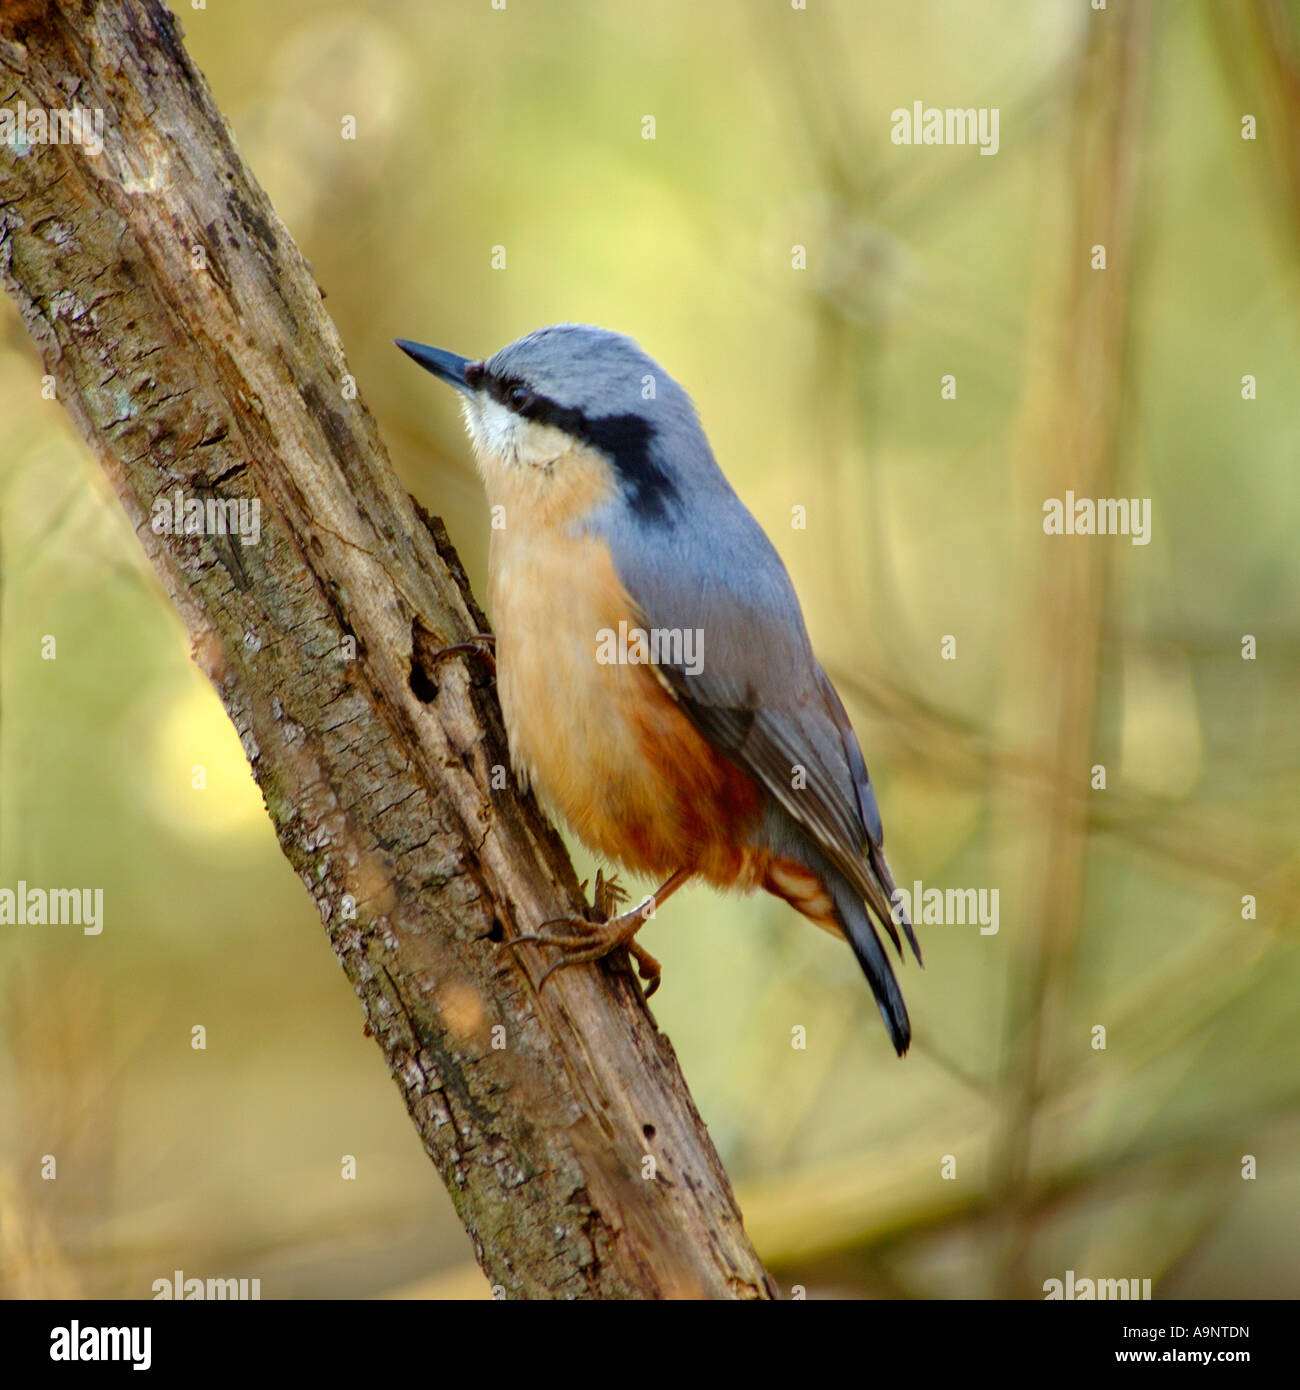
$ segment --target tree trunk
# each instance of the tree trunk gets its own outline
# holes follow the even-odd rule
[[[561,971],[538,993],[543,957],[498,943],[583,904],[573,871],[555,831],[499,771],[509,764],[489,673],[471,656],[431,663],[430,652],[486,627],[443,527],[402,492],[367,409],[353,392],[341,344],[307,265],[239,155],[204,80],[181,47],[179,25],[157,0],[0,0],[0,107],[103,110],[103,152],[78,144],[0,145],[0,271],[66,407],[99,458],[240,735],[284,852],[308,888],[424,1143],[447,1185],[489,1280],[509,1297],[774,1297],[776,1289],[748,1243],[729,1183],[686,1088],[669,1042],[656,1029],[635,982],[607,965]],[[176,497],[261,503],[261,541],[154,529],[154,501]]]

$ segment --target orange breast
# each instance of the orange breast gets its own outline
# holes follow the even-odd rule
[[[761,811],[762,793],[754,781],[710,746],[647,665],[603,663],[597,657],[601,633],[638,620],[617,576],[607,547],[588,536],[570,535],[564,526],[508,526],[493,535],[489,596],[497,638],[498,685],[515,767],[593,852],[633,871],[661,877],[687,867],[718,886],[758,887],[764,871],[747,845]]]

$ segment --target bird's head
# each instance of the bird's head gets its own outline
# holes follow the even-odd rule
[[[619,502],[643,520],[668,524],[685,505],[695,472],[717,469],[687,393],[627,336],[587,325],[561,324],[535,330],[480,362],[401,339],[396,344],[418,363],[462,393],[466,423],[491,499],[527,500],[560,517],[577,517],[600,503]]]

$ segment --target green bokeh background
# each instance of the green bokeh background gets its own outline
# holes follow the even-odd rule
[[[478,357],[549,321],[590,321],[630,333],[693,393],[720,462],[780,550],[801,594],[815,645],[845,696],[873,771],[898,881],[1000,888],[1000,932],[939,925],[922,932],[927,969],[902,972],[917,1043],[899,1064],[851,955],[778,902],[686,892],[647,929],[666,981],[653,1003],[735,1182],[755,1240],[781,1282],[827,1296],[1036,1296],[1053,1276],[1147,1277],[1162,1297],[1300,1295],[1296,929],[1300,904],[1300,74],[1297,5],[1017,3],[587,3],[210,3],[180,10],[189,46],[251,165],[316,271],[358,380],[408,488],[443,519],[483,594],[488,514],[451,397],[390,346],[401,335]],[[170,1273],[260,1277],[263,1296],[486,1296],[486,1286],[303,890],[282,858],[237,741],[111,493],[59,405],[41,398],[41,364],[8,301],[0,302],[0,883],[103,886],[105,931],[0,926],[0,1293],[144,1297]],[[1040,506],[1059,491],[1058,449],[1085,432],[1097,402],[1060,389],[1055,364],[1086,352],[1065,313],[1117,276],[1128,352],[1114,367],[1121,410],[1111,460],[1119,494],[1152,499],[1152,543],[1044,538]],[[1106,120],[1078,87],[1115,56],[1099,29],[1138,7],[1139,116],[1119,145],[1135,200],[1131,261],[1098,272],[1074,255],[1094,167],[1080,153]],[[1039,673],[1050,656],[1065,683],[1098,688],[1089,758],[1069,775],[1086,808],[1077,894],[1044,910],[1032,887],[1052,802]],[[1073,668],[1068,632],[1052,656],[1051,575],[1070,545],[1106,571],[1098,659]],[[1000,151],[892,145],[891,111],[915,102],[1000,109]]]

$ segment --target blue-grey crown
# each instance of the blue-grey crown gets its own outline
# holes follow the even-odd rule
[[[484,390],[522,417],[553,425],[607,455],[627,486],[629,505],[644,515],[667,519],[682,500],[675,473],[686,459],[702,456],[715,468],[696,415],[687,393],[627,336],[589,325],[561,324],[539,329],[504,347],[485,362],[472,364],[466,370],[466,380],[474,390]]]

